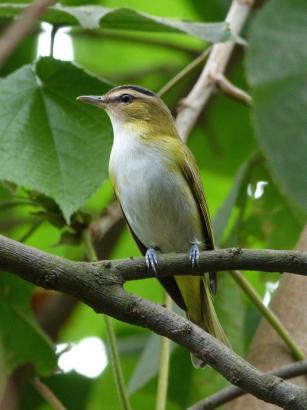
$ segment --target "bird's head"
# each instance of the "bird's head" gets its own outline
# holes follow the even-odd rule
[[[155,94],[149,90],[135,85],[124,85],[113,88],[104,95],[100,96],[80,96],[77,99],[83,102],[94,105],[105,110],[110,118],[114,129],[123,126],[131,126],[139,129],[146,134],[166,132],[176,133],[173,118],[166,104]]]

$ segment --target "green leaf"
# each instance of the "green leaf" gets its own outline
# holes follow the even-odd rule
[[[70,217],[98,188],[107,176],[107,167],[111,141],[111,129],[109,121],[103,112],[76,102],[76,97],[81,94],[101,94],[107,91],[110,87],[106,82],[100,81],[73,64],[54,60],[49,58],[43,58],[33,66],[24,66],[0,82],[0,179],[9,181],[44,194],[54,199],[60,207],[67,221]]]
[[[307,81],[307,49],[306,45],[307,29],[307,4],[305,0],[297,0],[289,2],[288,0],[272,0],[266,4],[254,20],[250,34],[246,60],[246,67],[252,95],[254,102],[254,113],[253,118],[258,142],[267,160],[270,171],[280,190],[296,208],[307,214],[307,172],[306,168],[307,148],[306,130],[307,126],[307,96],[306,91]]]
[[[6,367],[5,362],[5,350],[2,345],[2,341],[0,339],[0,403],[2,402],[3,394],[4,394],[7,381]]]
[[[160,363],[160,353],[161,337],[155,334],[151,334],[148,338],[147,342],[140,357],[136,367],[128,385],[128,392],[130,396],[140,389],[152,379],[158,372],[159,367]]]
[[[39,327],[35,321],[29,305],[29,299],[33,290],[33,286],[7,273],[1,272],[0,275],[0,340],[1,354],[0,363],[2,363],[6,374],[11,373],[16,367],[26,363],[30,363],[34,365],[37,373],[44,376],[52,373],[56,367],[56,357],[52,343]]]
[[[114,9],[98,6],[89,5],[76,7],[57,5],[49,8],[42,18],[43,21],[58,25],[79,25],[86,29],[96,29],[101,28],[105,29],[126,30],[141,31],[185,33],[194,36],[206,41],[213,42],[225,41],[233,38],[228,24],[224,22],[218,23],[208,23],[183,21],[154,16],[136,11],[128,8],[114,8]],[[0,17],[4,18],[13,17],[19,14],[25,8],[25,4],[13,4],[5,3],[0,5]]]
[[[234,182],[232,187],[228,195],[225,200],[221,206],[218,210],[213,220],[213,227],[215,240],[218,245],[221,245],[222,239],[231,215],[232,211],[236,204],[242,188],[246,185],[249,174],[251,168],[254,164],[259,155],[255,154],[241,165],[237,173],[234,178]]]

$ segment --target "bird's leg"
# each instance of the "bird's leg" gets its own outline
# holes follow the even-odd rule
[[[149,271],[151,270],[155,273],[157,274],[158,264],[157,253],[155,248],[148,248],[145,255],[145,260]]]
[[[200,250],[199,252],[199,247],[197,243],[192,243],[189,253],[189,258],[191,262],[193,270],[198,265]]]

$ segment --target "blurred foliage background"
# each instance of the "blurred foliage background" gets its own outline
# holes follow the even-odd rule
[[[92,220],[98,217],[114,199],[107,176],[107,167],[112,138],[110,123],[104,113],[76,102],[75,97],[84,94],[102,94],[113,85],[135,83],[157,91],[210,44],[200,37],[171,32],[157,23],[148,24],[125,10],[114,16],[107,16],[99,28],[95,22],[96,8],[90,13],[68,9],[49,12],[0,69],[0,233],[51,253],[77,260],[85,258],[80,232]],[[305,0],[271,0],[257,4],[242,35],[247,41],[248,47],[237,46],[229,64],[226,77],[251,94],[254,101],[252,109],[220,93],[213,95],[188,140],[200,168],[218,242],[222,246],[292,249],[305,222],[307,197],[306,81],[307,77],[307,6]],[[36,288],[6,273],[0,274],[0,397],[9,394],[12,408],[45,410],[51,408],[34,388],[31,381],[34,374],[38,374],[69,409],[116,409],[120,407],[106,351],[106,335],[103,319],[88,307],[67,297]],[[124,375],[133,409],[151,409],[155,406],[160,339],[147,331],[113,320]],[[261,316],[257,309],[228,274],[219,273],[219,291],[215,301],[219,316],[236,352],[244,357]],[[171,356],[167,410],[183,409],[227,384],[223,378],[211,369],[197,370],[192,367],[188,351],[173,345]],[[135,0],[96,0],[95,6],[124,7],[151,15],[201,22],[223,22],[230,4],[228,0],[169,0],[150,2]],[[126,228],[118,227],[99,244],[105,258],[124,258],[140,254]],[[280,275],[259,273],[245,275],[267,304]],[[179,100],[187,94],[199,75],[200,66],[166,94],[164,99],[174,113]],[[126,289],[161,304],[164,293],[156,280],[129,282]],[[18,3],[0,3],[0,28],[2,32],[20,10]],[[86,6],[85,0],[67,0],[60,3],[66,6]],[[213,35],[219,40],[228,33],[222,24]]]

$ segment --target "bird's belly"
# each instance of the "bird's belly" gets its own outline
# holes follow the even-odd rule
[[[186,181],[180,173],[168,168],[160,159],[143,157],[138,160],[134,159],[133,163],[127,162],[116,175],[117,194],[126,217],[131,228],[136,235],[146,247],[157,247],[163,252],[170,252],[174,251],[181,252],[188,250],[193,242],[199,243],[203,240],[199,212],[197,205]]]

